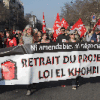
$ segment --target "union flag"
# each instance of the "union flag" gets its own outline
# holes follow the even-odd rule
[[[43,20],[42,31],[44,33],[46,33],[46,27],[44,15],[44,11],[43,13]]]
[[[61,26],[60,17],[58,12],[57,15],[55,22],[53,26],[54,32],[53,37],[54,41],[56,41],[56,37],[61,34],[60,30]]]
[[[74,29],[78,30],[78,32],[80,36],[80,38],[86,33],[86,29],[83,23],[81,18],[72,26],[71,30],[76,30]]]
[[[61,26],[62,28],[63,26],[66,30],[69,26],[69,25],[65,19],[63,18],[62,17]]]
[[[94,27],[93,28],[93,32],[97,27],[100,31],[100,18]]]

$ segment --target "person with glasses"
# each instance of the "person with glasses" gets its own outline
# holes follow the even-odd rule
[[[61,27],[60,32],[61,30],[61,34],[57,37],[56,42],[61,43],[68,43],[68,38],[65,34],[65,28],[63,27]]]
[[[70,42],[77,42],[75,38],[75,33],[72,29],[69,33],[70,38],[69,41]]]

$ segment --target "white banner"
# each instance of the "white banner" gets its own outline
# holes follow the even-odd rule
[[[54,52],[43,53],[29,54],[19,55],[0,57],[0,85],[8,85],[25,84],[36,83],[50,81],[54,81],[70,79],[75,78],[79,75],[83,77],[93,77],[100,76],[100,57],[100,53],[99,55],[100,50],[91,50],[87,51],[81,51],[63,52]]]

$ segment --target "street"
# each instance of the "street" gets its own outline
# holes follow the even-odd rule
[[[32,91],[32,95],[30,96],[26,96],[26,92],[27,92],[26,88],[27,86],[23,85],[25,86],[0,86],[0,100],[100,100],[100,77],[95,77],[93,78],[80,78],[80,87],[77,88],[77,90],[72,90],[71,84],[71,80],[63,81],[49,82],[41,83],[37,84],[37,89],[35,90],[34,88]],[[66,87],[61,87],[61,85],[63,85],[66,84]]]

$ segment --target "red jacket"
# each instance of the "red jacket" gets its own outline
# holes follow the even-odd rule
[[[9,41],[9,38],[7,38],[6,43],[6,47],[10,47],[17,46],[17,42],[15,37],[12,37],[14,38]]]

